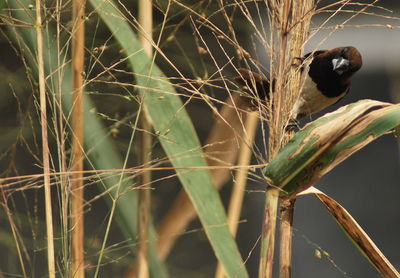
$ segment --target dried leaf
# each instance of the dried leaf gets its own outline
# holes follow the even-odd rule
[[[314,187],[311,187],[298,195],[313,194],[321,201],[354,243],[362,252],[362,253],[381,274],[383,277],[394,278],[399,278],[400,274],[383,254],[362,228],[344,207],[343,207],[336,201]]]

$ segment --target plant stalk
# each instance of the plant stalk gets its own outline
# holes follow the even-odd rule
[[[149,278],[149,262],[148,258],[149,250],[149,229],[151,221],[151,178],[151,171],[144,171],[141,176],[141,183],[142,185],[139,191],[139,207],[138,224],[139,240],[137,264],[137,278]],[[145,115],[142,115],[141,122],[142,128],[143,130],[141,138],[141,160],[143,165],[148,165],[151,160],[152,137],[150,132],[151,130],[151,125],[146,119]]]
[[[141,182],[142,186],[139,192],[138,228],[139,234],[139,242],[137,260],[137,278],[149,278],[149,250],[149,229],[151,221],[151,192],[150,188],[152,179],[150,171],[144,171],[141,176]],[[141,25],[142,29],[139,37],[144,50],[149,57],[151,57],[153,53],[153,49],[151,39],[152,39],[153,19],[152,0],[139,0],[139,24]],[[151,161],[152,141],[152,127],[149,121],[145,106],[142,104],[142,112],[140,122],[142,128],[141,143],[141,161],[142,165],[149,165]],[[142,101],[144,104],[144,98],[147,96],[145,92],[142,97]]]
[[[85,0],[72,0],[73,12],[72,16],[74,25],[72,33],[72,60],[73,82],[73,95],[72,118],[72,165],[71,170],[73,171],[71,188],[72,186],[71,210],[72,218],[71,222],[72,228],[72,252],[73,260],[72,269],[74,277],[81,278],[85,278],[84,247],[84,215],[83,211],[84,203],[84,185],[83,174],[84,152],[83,148],[84,140],[84,107],[83,102],[84,80],[84,66],[85,12]]]
[[[275,242],[276,227],[277,211],[279,195],[279,189],[269,186],[266,192],[266,201],[263,226],[261,246],[260,266],[259,271],[259,278],[272,278],[273,270],[273,261]]]
[[[283,139],[285,135],[285,123],[288,117],[287,112],[289,106],[285,92],[287,77],[288,44],[290,43],[290,38],[288,32],[289,20],[289,16],[292,4],[292,0],[287,0],[280,4],[275,3],[270,6],[270,9],[274,9],[280,17],[276,19],[273,15],[273,20],[277,20],[276,24],[278,25],[277,31],[279,42],[276,48],[273,45],[272,52],[279,51],[279,57],[277,61],[277,70],[275,71],[276,85],[276,90],[272,102],[273,109],[269,123],[270,136],[269,139],[269,159],[272,160],[279,151],[283,144]],[[272,278],[273,272],[273,263],[275,246],[276,224],[279,194],[279,189],[269,185],[267,185],[264,220],[262,235],[259,275],[260,278]]]
[[[280,230],[280,278],[291,278],[291,272],[292,268],[291,264],[292,258],[292,250],[293,228],[293,219],[294,211],[295,199],[283,199],[280,204],[281,215]]]
[[[68,172],[67,162],[66,141],[65,123],[64,125],[65,117],[63,107],[62,81],[64,68],[61,66],[63,58],[57,55],[57,76],[56,74],[57,82],[56,97],[53,98],[53,106],[58,108],[58,116],[56,110],[54,113],[54,117],[59,120],[55,122],[55,131],[57,140],[57,144],[59,161],[59,172]],[[61,175],[59,183],[60,185],[60,191],[59,195],[61,200],[60,211],[61,225],[62,229],[61,240],[62,259],[65,263],[63,269],[63,275],[69,278],[71,271],[71,264],[70,243],[71,235],[69,231],[69,226],[70,222],[69,218],[70,202],[70,195],[69,180],[67,175]],[[62,53],[61,38],[62,33],[61,14],[62,0],[57,0],[55,9],[56,21],[56,47],[57,53]]]
[[[46,87],[45,84],[44,59],[43,39],[42,28],[41,2],[40,0],[36,0],[36,21],[37,43],[37,53],[38,71],[40,102],[40,112],[42,143],[43,166],[44,180],[46,224],[47,242],[48,272],[50,278],[55,278],[55,265],[54,246],[53,229],[52,206],[51,194],[50,171],[50,165],[49,156],[50,156],[48,144],[47,121]]]
[[[311,17],[315,8],[313,0],[285,0],[283,1],[271,0],[268,3],[269,14],[271,29],[271,62],[270,64],[271,78],[276,81],[274,92],[271,96],[271,109],[270,120],[268,121],[270,134],[269,139],[268,153],[270,162],[277,155],[279,151],[288,141],[292,135],[286,128],[292,119],[292,110],[295,103],[298,99],[302,88],[301,67],[293,67],[293,61],[295,57],[302,57],[303,53],[303,48],[308,36]],[[275,221],[277,210],[277,199],[280,192],[276,185],[271,184],[267,191],[266,202],[266,210],[263,231],[262,247],[261,248],[260,277],[272,277],[273,254],[274,244],[275,223],[270,222]],[[284,251],[284,261],[285,267],[290,269],[291,257],[291,241]],[[284,233],[290,233],[289,228],[283,225]],[[288,212],[287,221],[291,218],[294,211]],[[270,227],[273,231],[267,231]],[[285,244],[285,242],[281,242],[281,246]],[[285,241],[282,237],[280,241]],[[271,217],[274,219],[267,219]]]

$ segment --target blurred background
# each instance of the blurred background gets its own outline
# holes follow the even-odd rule
[[[365,230],[396,268],[400,270],[400,218],[398,197],[400,193],[400,173],[399,144],[391,133],[373,142],[341,164],[320,181],[317,187],[343,205]],[[357,47],[363,56],[363,67],[354,77],[350,94],[338,104],[313,118],[346,104],[362,99],[372,99],[389,102],[400,102],[400,1],[374,1],[362,0],[356,3],[374,3],[384,8],[372,8],[350,20],[354,13],[342,12],[325,22],[332,13],[322,13],[314,16],[312,22],[312,36],[304,51],[351,45]],[[37,96],[34,89],[37,84],[23,60],[17,44],[10,37],[10,30],[3,24],[0,39],[0,133],[0,167],[3,178],[41,172],[39,128],[37,109]],[[293,277],[357,277],[381,277],[349,240],[321,203],[312,196],[302,196],[297,200],[294,223]],[[171,9],[161,41],[161,48],[166,55],[185,76],[197,80],[206,80],[215,73],[216,65],[227,65],[223,71],[229,81],[236,73],[228,62],[230,56],[235,66],[244,66],[233,48],[225,41],[218,41],[213,29],[178,5],[173,5]],[[126,152],[130,131],[129,125],[115,126],[114,122],[127,117],[134,117],[137,103],[120,97],[135,92],[132,87],[120,85],[133,83],[133,76],[126,72],[127,65],[121,62],[120,71],[114,73],[120,84],[111,84],[110,76],[102,75],[89,83],[86,89],[96,106],[96,113],[110,131],[122,156]],[[34,277],[45,277],[45,246],[42,189],[27,185],[29,189],[12,191],[8,198],[8,205],[24,240],[31,259],[29,263]],[[216,259],[198,220],[192,222],[175,246],[167,261],[171,277],[213,277],[216,265]],[[251,277],[258,277],[259,241],[264,208],[265,186],[260,179],[251,178],[246,192],[238,235],[239,247]],[[87,205],[86,218],[88,277],[91,277],[96,258],[95,250],[100,248],[106,223],[104,218],[111,212],[105,200],[97,198],[99,191],[95,182],[87,184],[85,198],[92,201]],[[110,235],[110,249],[100,277],[121,277],[134,260],[128,245],[117,226],[112,225]],[[91,51],[104,47],[101,60],[104,65],[111,65],[124,56],[118,45],[110,39],[111,34],[94,13],[88,19],[87,49]],[[7,214],[0,209],[0,254],[6,254],[0,261],[0,277],[13,277],[18,271],[18,260]],[[255,59],[268,69],[268,54],[245,18],[238,12],[232,22],[239,42]],[[155,225],[160,222],[181,188],[175,177],[154,183],[152,206]],[[201,100],[192,99],[186,106],[200,138],[204,143],[214,119],[210,108]],[[214,1],[185,1],[185,5],[192,7],[225,31],[226,23]],[[159,34],[168,1],[155,1],[155,39]],[[175,85],[187,86],[167,62],[158,55],[156,61]],[[256,142],[259,152],[254,164],[263,162],[266,158],[264,147],[266,131],[259,130]],[[209,85],[201,92],[222,100],[227,96],[227,92]],[[88,58],[88,81],[104,69]],[[224,204],[228,203],[232,185],[231,181],[220,191]],[[161,159],[166,156],[156,142],[152,157]],[[135,146],[129,160],[129,166],[137,166]],[[154,179],[165,177],[174,172],[154,172]],[[132,2],[126,7],[135,15],[136,3]],[[249,3],[250,12],[257,13],[256,3]],[[327,5],[336,1],[318,1],[318,6]],[[348,10],[361,10],[361,6],[353,5]],[[323,253],[320,259],[316,254],[316,249]],[[221,84],[221,79],[216,78],[215,84]],[[51,150],[56,153],[54,141]],[[62,16],[67,17],[68,8]]]

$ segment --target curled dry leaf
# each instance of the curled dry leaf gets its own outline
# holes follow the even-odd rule
[[[400,125],[400,105],[370,100],[364,100],[345,106],[310,123],[297,133],[280,152],[268,165],[263,171],[269,184],[280,189],[283,196],[300,192],[315,184],[320,178],[341,162],[370,142]]]
[[[400,276],[398,272],[361,227],[345,208],[336,201],[314,187],[312,187],[300,193],[299,195],[314,194],[326,207],[331,214],[337,221],[351,239],[357,246],[361,250],[363,254],[384,277],[393,278],[399,278]]]

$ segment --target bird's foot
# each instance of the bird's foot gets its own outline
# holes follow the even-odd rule
[[[287,125],[286,124],[285,130],[289,132],[290,131],[295,131],[296,129],[299,130],[300,128],[300,126],[298,120],[294,119],[291,119]]]

